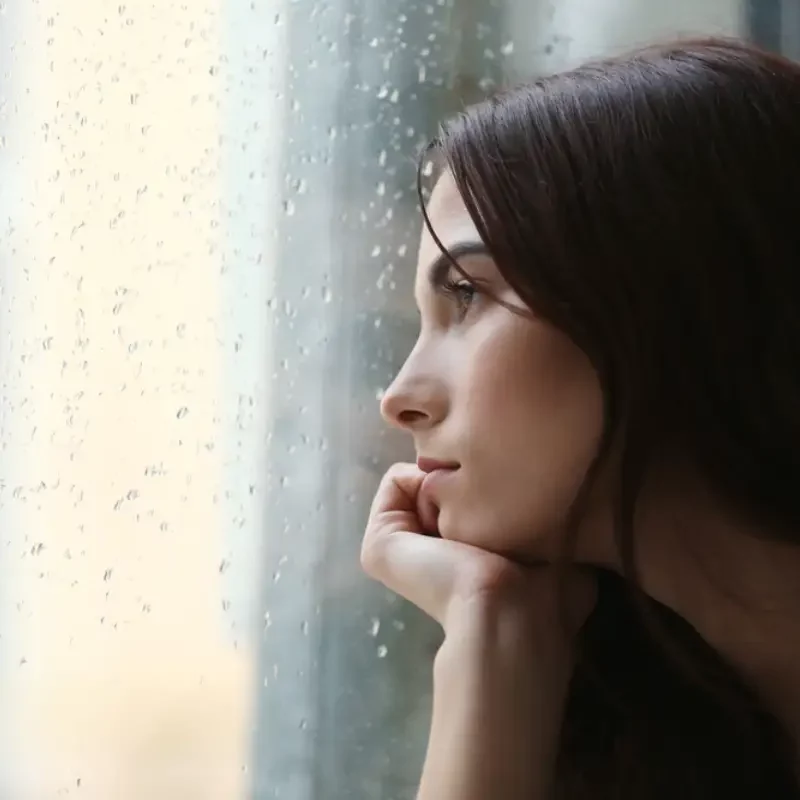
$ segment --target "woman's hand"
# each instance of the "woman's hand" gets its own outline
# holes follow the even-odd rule
[[[592,574],[573,568],[558,570],[551,566],[529,567],[476,547],[424,533],[420,513],[429,518],[425,499],[418,496],[425,476],[414,464],[397,464],[388,471],[375,495],[362,547],[362,563],[366,572],[437,620],[445,629],[445,641],[437,657],[434,673],[434,712],[430,739],[419,799],[466,800],[491,797],[500,800],[543,798],[549,796],[565,698],[572,672],[574,637],[595,605],[596,589]]]
[[[462,615],[473,613],[478,606],[486,609],[514,606],[530,614],[530,621],[557,638],[571,641],[594,606],[596,585],[590,572],[574,569],[557,574],[557,570],[544,564],[538,567],[525,566],[494,553],[450,539],[446,540],[423,532],[422,515],[432,518],[419,494],[425,475],[416,465],[401,463],[393,466],[382,479],[373,502],[361,552],[362,566],[369,575],[413,603],[443,626],[445,632],[462,621]],[[560,576],[564,581],[565,616],[560,615],[558,584]]]

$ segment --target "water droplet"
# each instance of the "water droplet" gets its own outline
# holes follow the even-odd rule
[[[388,653],[388,648],[384,645],[382,645],[377,648],[377,657],[381,659],[386,657]]]
[[[325,304],[332,302],[333,296],[330,287],[326,286],[322,290],[322,299]]]
[[[371,619],[371,623],[369,633],[373,637],[377,637],[380,630],[381,623],[379,618],[374,617]]]
[[[386,98],[389,94],[389,87],[385,84],[380,87],[377,95],[378,99],[382,99]]]
[[[178,419],[182,419],[186,417],[189,413],[189,409],[185,406],[180,408],[177,412],[176,416]]]
[[[300,730],[306,730],[308,726],[307,720],[302,718],[298,726]]]
[[[308,622],[304,620],[301,624],[301,633],[305,636],[307,636],[309,632],[309,624]]]
[[[288,199],[283,202],[283,207],[284,211],[287,216],[294,216],[296,208],[294,202],[290,199]]]
[[[514,51],[514,41],[510,41],[501,47],[501,53],[504,55],[511,55]]]

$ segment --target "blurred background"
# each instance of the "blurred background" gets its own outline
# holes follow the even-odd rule
[[[430,661],[440,635],[420,614],[362,577],[357,556],[370,496],[384,468],[409,454],[407,442],[382,429],[376,403],[417,335],[411,292],[419,219],[414,188],[416,154],[443,117],[504,84],[668,36],[704,33],[745,35],[772,49],[800,57],[800,0],[202,0],[41,0],[0,2],[0,740],[0,799],[37,800],[74,796],[99,800],[412,800],[425,746],[430,702]]]

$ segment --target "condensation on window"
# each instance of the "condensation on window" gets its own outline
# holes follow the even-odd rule
[[[252,0],[15,2],[0,2],[0,546],[0,795],[18,800],[77,797],[101,800],[411,800],[422,759],[430,711],[430,663],[441,634],[421,614],[361,576],[357,553],[371,495],[385,467],[410,455],[409,444],[380,423],[377,401],[417,336],[411,290],[420,222],[414,181],[417,155],[445,116],[507,84],[605,51],[674,32],[738,32],[747,17],[739,0],[677,0],[657,10],[634,3],[526,0],[360,0]]]

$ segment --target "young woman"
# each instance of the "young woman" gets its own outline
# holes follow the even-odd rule
[[[480,104],[444,126],[432,149],[443,168],[426,208],[415,293],[422,321],[419,341],[382,402],[385,418],[413,434],[419,461],[392,467],[377,491],[361,553],[366,571],[440,621],[446,636],[434,664],[434,709],[419,800],[676,800],[799,798],[797,761],[800,750],[800,220],[795,207],[800,186],[800,66],[736,42],[709,40],[666,45],[543,79]]]

